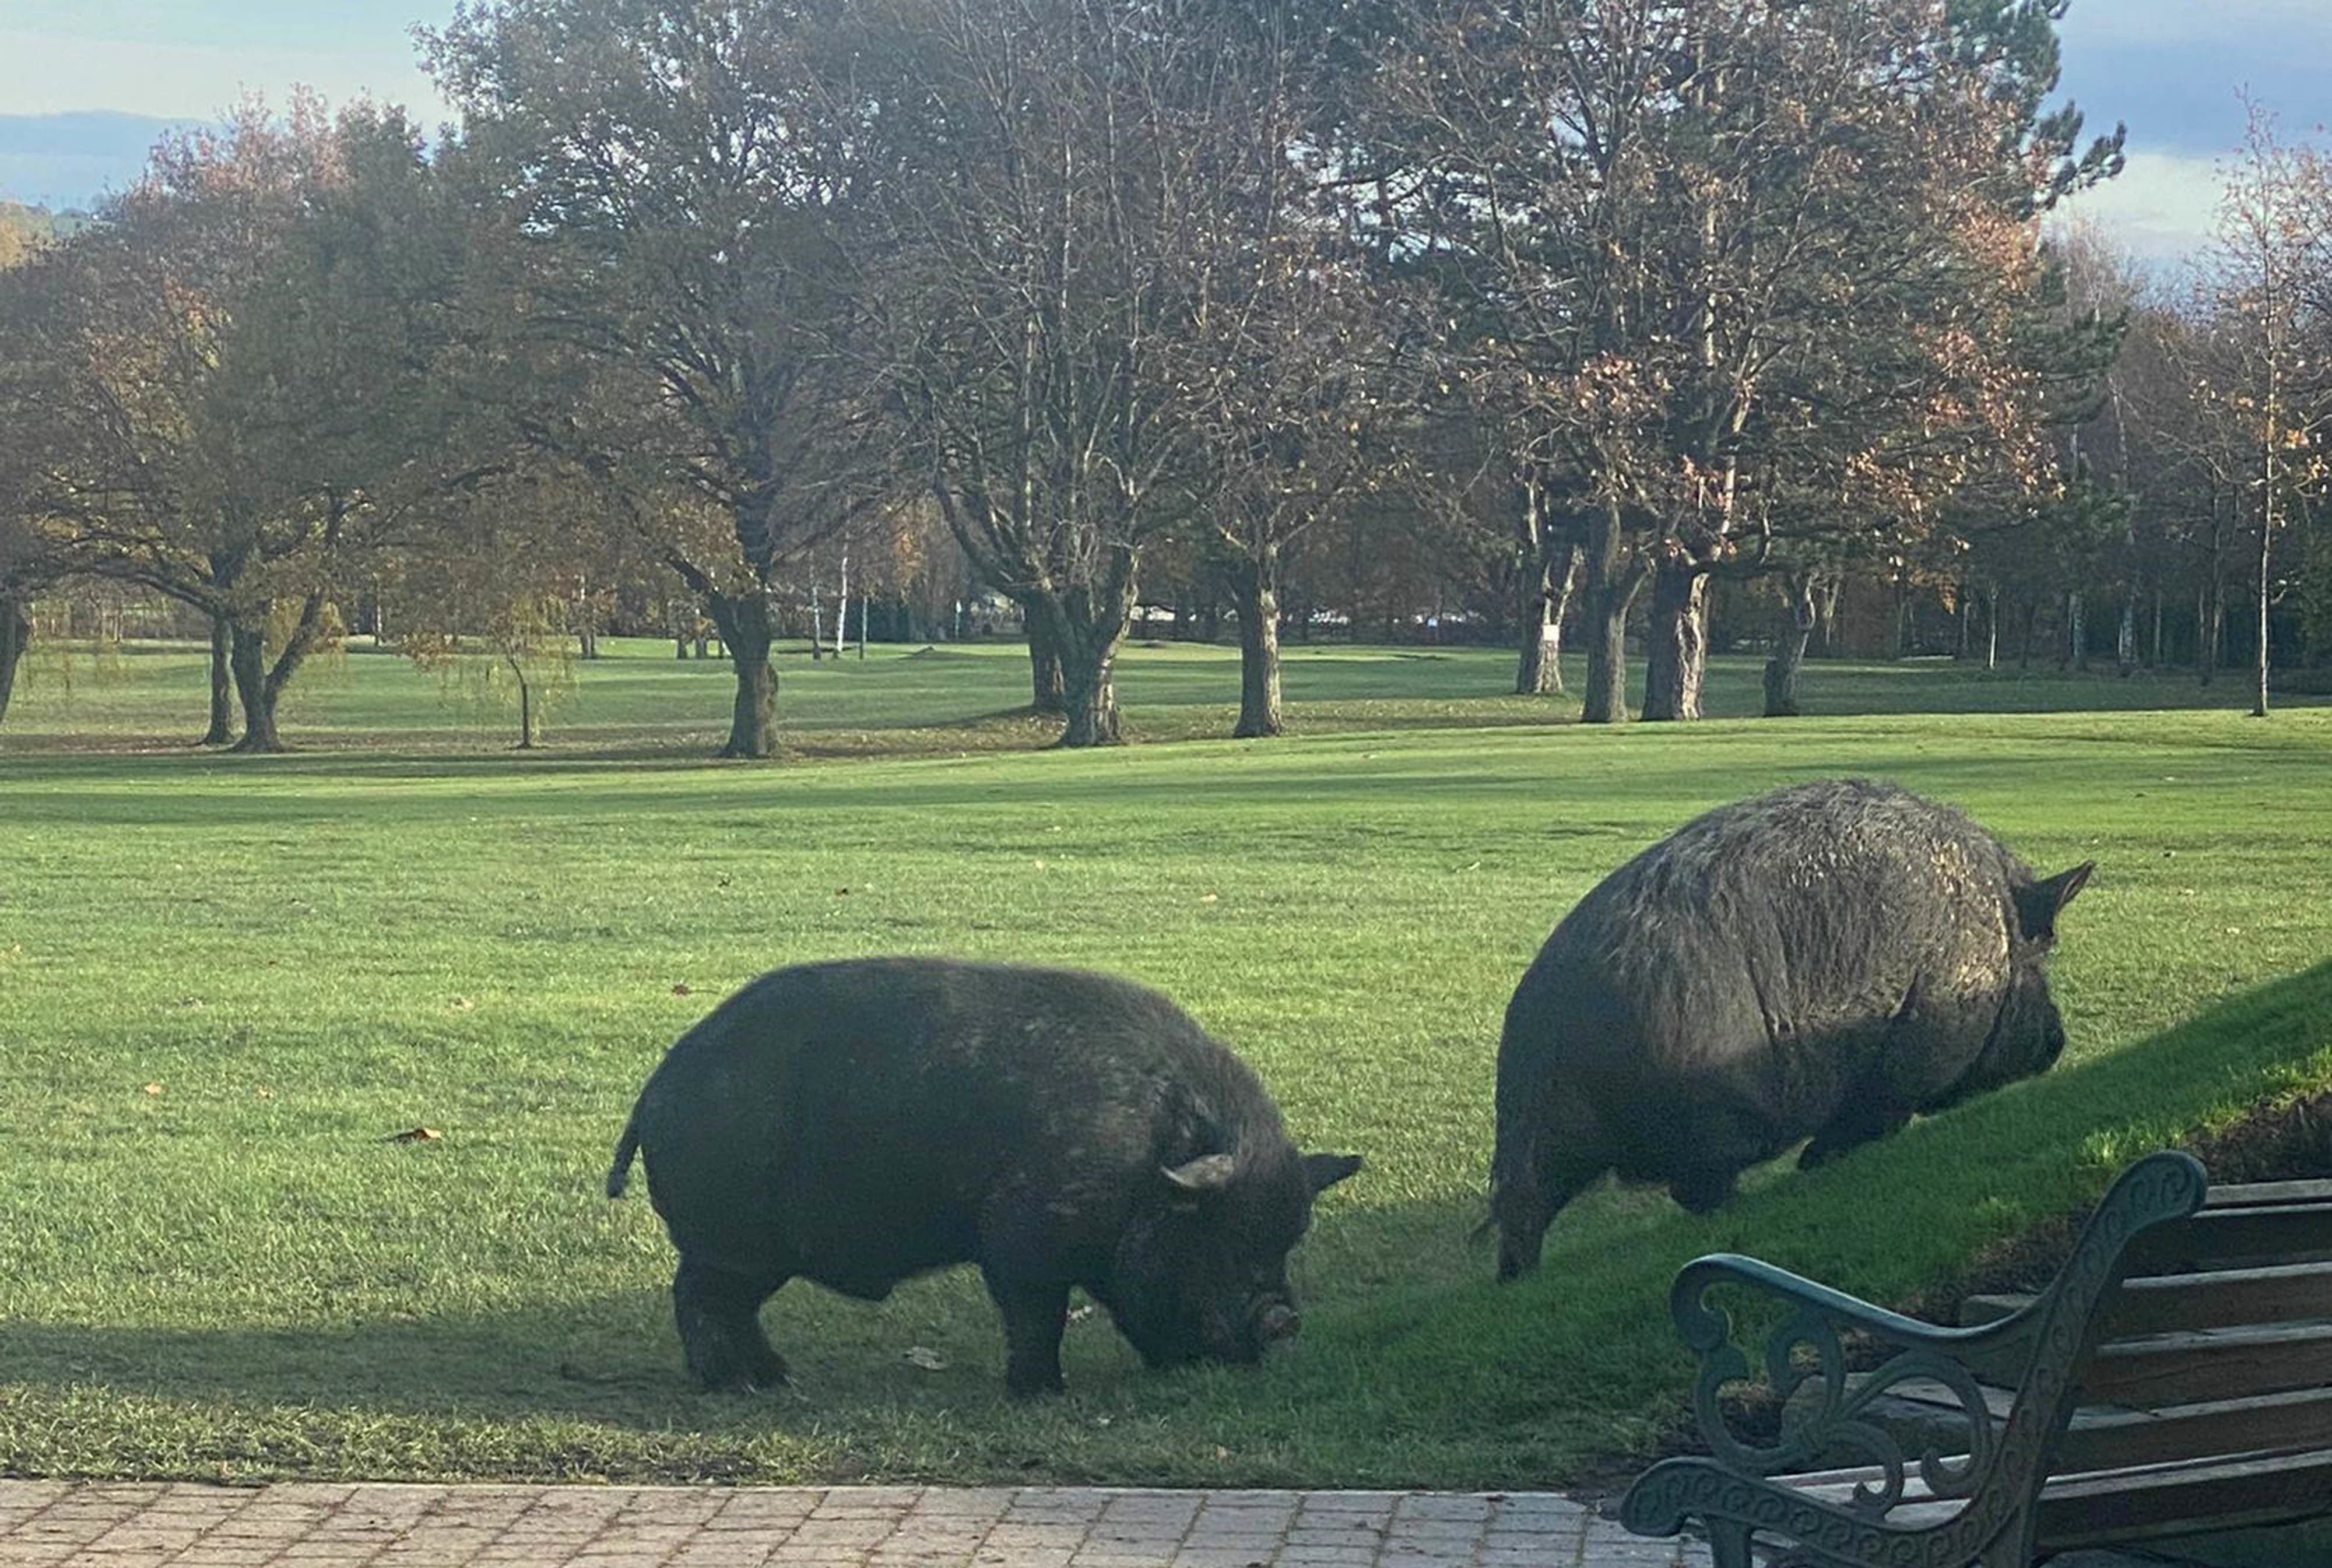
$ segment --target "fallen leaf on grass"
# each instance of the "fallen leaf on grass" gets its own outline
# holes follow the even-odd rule
[[[685,997],[692,994],[692,989],[686,982],[679,982],[672,986],[670,994],[676,997]]]
[[[450,999],[449,1005],[453,1010],[461,1011],[473,1010],[475,1004],[470,998],[457,995]]]
[[[425,1125],[416,1127],[387,1135],[383,1141],[404,1144],[442,1141],[443,1133]]]
[[[931,1372],[944,1370],[949,1363],[940,1353],[928,1347],[912,1346],[903,1353],[903,1359],[920,1369]]]
[[[163,1091],[163,1085],[158,1082],[148,1082],[142,1086],[142,1092],[148,1096],[159,1095]]]

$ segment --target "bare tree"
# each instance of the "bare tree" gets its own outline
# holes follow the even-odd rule
[[[2327,472],[2322,446],[2332,422],[2332,295],[2321,271],[2332,263],[2332,163],[2314,148],[2290,147],[2279,139],[2272,116],[2253,103],[2245,144],[2222,198],[2218,241],[2205,288],[2222,327],[2216,338],[2225,368],[2219,378],[2203,383],[2218,413],[2244,433],[2252,473],[2245,485],[2256,520],[2253,713],[2265,718],[2270,710],[2271,612],[2279,591],[2276,549],[2293,511],[2322,487]]]
[[[773,596],[788,559],[883,500],[892,473],[869,421],[849,342],[857,310],[836,238],[862,193],[854,96],[834,41],[836,7],[724,0],[485,0],[426,40],[435,72],[466,115],[464,167],[486,203],[507,215],[511,335],[532,368],[531,387],[503,387],[529,438],[620,492],[622,511],[662,542],[661,557],[698,598],[734,661],[738,686],[724,756],[769,757],[776,749]],[[726,517],[726,538],[717,541],[692,524],[704,506]]]
[[[1041,706],[1047,667],[1057,668],[1066,712],[1062,745],[1108,744],[1122,735],[1112,672],[1133,610],[1143,554],[1187,521],[1196,491],[1221,499],[1223,481],[1201,485],[1204,391],[1189,381],[1189,348],[1256,299],[1256,279],[1288,263],[1273,244],[1276,211],[1247,205],[1257,167],[1239,163],[1257,132],[1238,117],[1259,103],[1256,81],[1225,64],[1241,33],[1223,9],[1192,0],[1173,0],[1162,9],[1110,0],[898,0],[891,101],[903,107],[891,129],[901,177],[873,269],[886,321],[885,373],[945,518],[981,578],[1018,604],[1030,628]]]

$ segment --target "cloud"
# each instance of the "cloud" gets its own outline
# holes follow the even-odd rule
[[[2332,45],[2332,16],[2321,0],[2076,0],[2060,29],[2071,48],[2093,41],[2159,46],[2216,42],[2246,35],[2281,53],[2306,48],[2310,40]]]
[[[2062,23],[2063,95],[2078,102],[2095,129],[2127,121],[2133,149],[2207,155],[2235,148],[2245,131],[2244,95],[2277,112],[2287,132],[2306,136],[2332,117],[2332,77],[2323,67],[2332,53],[2332,4],[2311,0],[2081,0]]]
[[[2062,210],[2073,220],[2089,224],[2113,244],[2156,269],[2190,262],[2208,247],[2214,236],[2223,178],[2223,158],[2205,156],[2140,151],[2130,154],[2124,172],[2115,179],[2070,199]]]

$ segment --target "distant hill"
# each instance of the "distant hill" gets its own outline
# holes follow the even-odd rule
[[[126,186],[140,172],[154,144],[165,132],[199,123],[112,111],[82,111],[37,115],[0,115],[0,200],[62,211],[88,208],[107,192]]]

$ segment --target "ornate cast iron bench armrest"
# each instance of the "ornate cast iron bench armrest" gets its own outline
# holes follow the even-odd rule
[[[1747,1568],[1751,1533],[1763,1530],[1797,1544],[1776,1561],[1789,1564],[1935,1564],[1942,1568],[2029,1562],[2032,1508],[2071,1402],[2095,1313],[2119,1279],[2124,1247],[2147,1227],[2193,1213],[2203,1199],[2204,1172],[2188,1155],[2151,1155],[2124,1173],[2090,1219],[2067,1263],[2048,1289],[2017,1315],[1974,1329],[1932,1326],[1750,1258],[1721,1254],[1694,1261],[1677,1275],[1670,1306],[1681,1340],[1700,1356],[1693,1408],[1709,1458],[1668,1459],[1642,1476],[1622,1504],[1622,1520],[1639,1535],[1672,1535],[1695,1515],[1707,1523],[1720,1568]],[[1740,1438],[1724,1418],[1722,1391],[1754,1379],[1750,1356],[1735,1342],[1731,1315],[1705,1299],[1718,1284],[1745,1286],[1781,1304],[1786,1315],[1763,1345],[1763,1380],[1778,1406],[1797,1405],[1772,1441]],[[1950,1427],[1964,1442],[1932,1442],[1915,1458],[1867,1412],[1879,1397],[1912,1380],[1942,1384],[1956,1407]],[[1773,1477],[1846,1463],[1869,1468],[1843,1503],[1825,1502]],[[1849,1376],[1848,1339],[1861,1335],[1890,1352],[1862,1377]],[[2016,1388],[2005,1419],[1996,1421],[1974,1369],[1980,1362],[1987,1376]],[[1958,1506],[1926,1507],[1899,1521],[1888,1516],[1907,1500]]]
[[[1990,1418],[1974,1368],[2012,1364],[2019,1382],[2044,1315],[2031,1308],[1977,1328],[1939,1327],[1880,1307],[1752,1257],[1720,1254],[1696,1259],[1680,1271],[1671,1290],[1670,1309],[1680,1340],[1701,1359],[1693,1402],[1700,1439],[1726,1470],[1738,1475],[1765,1476],[1804,1469],[1842,1452],[1859,1453],[1874,1464],[1899,1458],[1893,1442],[1859,1418],[1872,1401],[1907,1381],[1931,1380],[1952,1391],[1970,1428],[1969,1453],[1980,1445]],[[1725,1420],[1721,1397],[1725,1385],[1751,1382],[1756,1373],[1745,1351],[1735,1342],[1733,1316],[1706,1299],[1712,1288],[1726,1285],[1747,1287],[1779,1303],[1787,1313],[1763,1349],[1763,1379],[1777,1405],[1786,1405],[1811,1384],[1816,1388],[1813,1401],[1773,1444],[1741,1441]],[[1859,1335],[1893,1353],[1857,1381],[1849,1363],[1849,1341]]]

